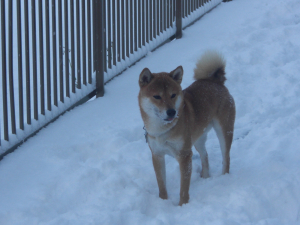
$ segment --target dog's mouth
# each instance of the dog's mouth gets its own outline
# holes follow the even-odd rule
[[[168,117],[167,119],[163,119],[168,122],[174,121],[172,120],[176,117]]]

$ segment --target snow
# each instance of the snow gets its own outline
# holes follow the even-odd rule
[[[222,3],[196,23],[184,30],[182,39],[175,40],[159,48],[115,78],[105,86],[105,96],[86,103],[65,114],[26,142],[13,153],[6,156],[0,163],[0,224],[128,224],[254,224],[265,225],[300,224],[300,144],[298,140],[300,133],[300,110],[299,106],[300,88],[299,72],[300,68],[300,2],[296,0],[235,0],[227,3]],[[194,149],[193,163],[189,203],[179,208],[179,166],[175,159],[166,156],[168,200],[161,200],[158,196],[158,189],[151,159],[151,154],[144,137],[143,123],[140,114],[137,100],[138,88],[138,77],[143,68],[148,67],[152,72],[171,71],[179,65],[184,67],[183,88],[187,87],[192,81],[194,65],[198,59],[206,49],[215,49],[222,52],[227,62],[227,78],[226,85],[235,99],[237,110],[234,139],[231,151],[231,174],[221,175],[221,153],[216,135],[210,131],[206,146],[208,151],[211,173],[211,177],[206,179],[200,178],[200,157]]]

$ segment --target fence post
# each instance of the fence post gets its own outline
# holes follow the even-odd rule
[[[176,9],[175,7],[176,13],[176,30],[177,28],[175,36],[178,40],[179,39],[182,37],[182,15],[181,11],[182,13],[181,7],[182,9],[182,1],[180,0],[176,0]]]
[[[105,20],[104,16],[105,14],[104,9],[105,11],[105,5],[104,1],[100,0],[94,0],[93,3],[93,40],[95,48],[94,49],[94,67],[96,71],[96,97],[102,97],[104,94],[104,61],[105,53],[104,42],[103,38],[106,34],[106,32],[104,28]]]

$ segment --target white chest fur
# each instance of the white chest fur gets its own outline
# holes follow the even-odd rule
[[[154,137],[148,136],[148,142],[150,147],[153,154],[158,155],[163,155],[167,154],[172,156],[176,158],[178,155],[180,150],[182,150],[183,144],[183,140],[179,139],[181,138],[175,139],[168,139],[167,136],[169,135],[165,134],[158,137]]]

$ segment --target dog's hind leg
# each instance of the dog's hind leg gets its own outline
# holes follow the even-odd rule
[[[230,150],[232,142],[233,136],[233,123],[231,123],[227,121],[222,121],[214,120],[213,125],[215,131],[219,140],[221,151],[222,152],[223,164],[222,174],[229,173],[230,165]],[[222,127],[221,125],[222,123]]]
[[[201,174],[200,172],[201,177],[206,178],[210,177],[209,176],[209,166],[208,155],[206,150],[205,143],[207,139],[207,134],[209,129],[207,129],[207,131],[200,136],[196,141],[194,144],[195,147],[198,152],[199,152],[202,166]]]
[[[159,197],[163,199],[168,199],[168,197],[166,187],[166,176],[165,163],[165,159],[164,155],[156,155],[152,153],[152,159],[155,172],[159,189]]]

